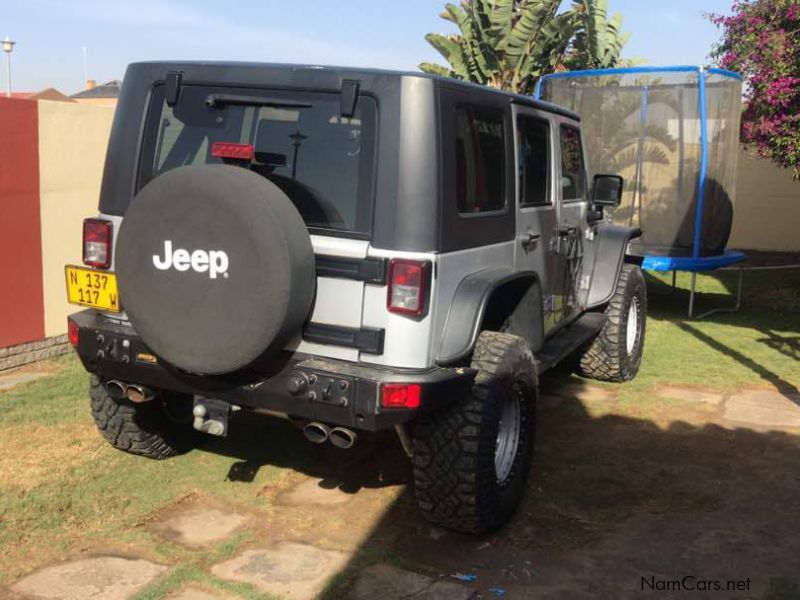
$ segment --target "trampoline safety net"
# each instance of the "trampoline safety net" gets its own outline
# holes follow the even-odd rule
[[[729,237],[732,223],[741,107],[741,79],[736,74],[716,69],[703,70],[697,67],[634,68],[558,73],[541,78],[537,95],[542,99],[573,110],[581,115],[584,140],[588,154],[590,174],[620,174],[626,179],[623,203],[608,213],[614,222],[643,228],[643,235],[631,250],[642,255],[675,256],[711,256],[723,253]]]

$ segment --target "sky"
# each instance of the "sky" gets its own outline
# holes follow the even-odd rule
[[[437,17],[444,4],[443,0],[261,0],[257,2],[236,0],[0,0],[0,38],[8,34],[17,43],[12,56],[12,84],[14,91],[34,91],[53,86],[68,94],[82,90],[84,78],[83,47],[87,49],[89,78],[101,82],[122,78],[127,63],[143,60],[235,60],[359,66],[412,70],[422,61],[440,61],[438,54],[423,40],[427,32],[451,32],[452,25]],[[608,0],[609,12],[620,12],[625,16],[624,29],[633,34],[623,54],[645,59],[649,65],[706,64],[711,46],[718,37],[717,29],[703,18],[705,12],[728,12],[733,0]],[[5,89],[5,67],[0,78]]]

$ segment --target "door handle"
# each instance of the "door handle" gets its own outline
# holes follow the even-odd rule
[[[524,233],[519,235],[518,238],[523,248],[527,250],[532,248],[536,246],[542,235],[538,234],[529,232]]]

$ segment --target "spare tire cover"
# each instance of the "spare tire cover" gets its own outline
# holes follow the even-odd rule
[[[220,374],[235,371],[279,350],[290,337],[299,332],[310,311],[315,287],[315,261],[308,231],[294,205],[278,187],[262,177],[243,168],[224,165],[185,166],[163,174],[145,186],[133,200],[124,217],[117,240],[115,262],[122,305],[136,331],[155,354],[183,370],[203,374]]]

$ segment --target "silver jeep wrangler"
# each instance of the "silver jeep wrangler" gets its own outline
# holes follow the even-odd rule
[[[426,518],[450,529],[478,533],[498,528],[512,515],[524,492],[534,446],[538,376],[565,359],[585,376],[614,382],[633,379],[640,365],[645,331],[646,289],[637,258],[627,254],[628,243],[641,232],[607,223],[602,208],[619,205],[623,180],[603,174],[588,182],[578,116],[553,105],[475,85],[421,74],[357,69],[241,63],[135,63],[127,69],[110,139],[97,217],[83,223],[83,265],[65,267],[69,300],[87,308],[69,317],[69,336],[91,378],[91,408],[99,429],[112,445],[127,452],[158,459],[189,450],[200,434],[227,435],[232,413],[255,411],[291,418],[311,442],[349,448],[360,433],[394,429],[413,463],[416,502]]]

